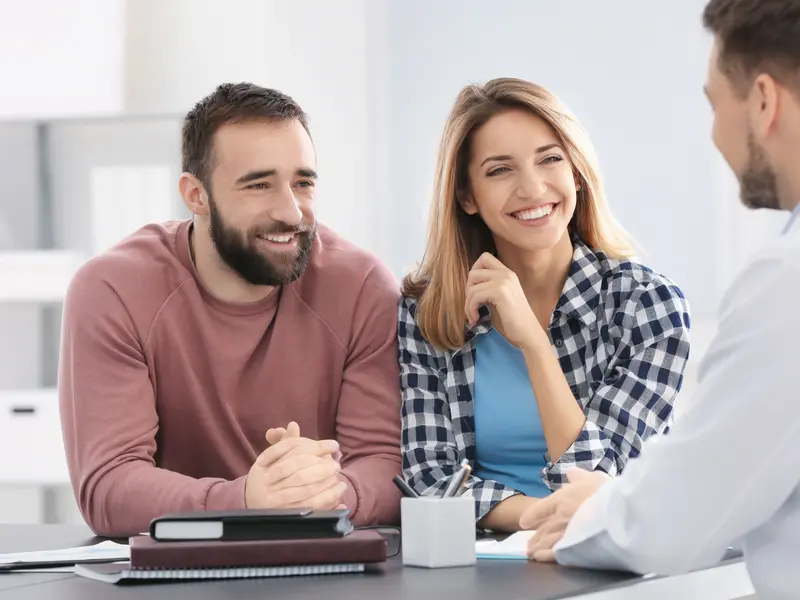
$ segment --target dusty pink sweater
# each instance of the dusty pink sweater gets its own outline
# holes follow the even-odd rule
[[[265,431],[297,421],[304,437],[338,439],[342,453],[342,476],[348,485],[345,500],[356,525],[397,522],[400,498],[391,478],[400,471],[400,396],[396,340],[398,285],[391,273],[377,259],[321,226],[306,273],[297,281],[254,304],[226,303],[214,297],[200,282],[189,251],[190,220],[146,226],[114,248],[86,263],[72,281],[65,303],[59,378],[60,409],[70,476],[80,509],[92,529],[100,535],[128,535],[146,531],[150,520],[169,511],[243,509],[245,477],[258,454],[266,448]]]

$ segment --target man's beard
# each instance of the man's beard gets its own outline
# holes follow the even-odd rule
[[[317,225],[307,226],[294,226],[279,221],[269,228],[254,227],[245,232],[226,226],[213,200],[209,195],[210,217],[210,235],[219,255],[225,264],[237,273],[246,281],[253,285],[274,286],[286,285],[298,279],[305,272],[317,231]],[[257,236],[269,234],[296,234],[298,238],[296,252],[279,252],[269,253],[269,257],[258,248]]]
[[[748,146],[749,152],[748,163],[740,179],[740,197],[744,206],[753,209],[780,209],[776,175],[768,163],[766,155],[762,147],[757,144],[752,133],[748,134]]]

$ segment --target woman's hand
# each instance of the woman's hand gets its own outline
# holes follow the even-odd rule
[[[543,341],[549,345],[549,341],[528,302],[516,274],[490,253],[483,253],[475,263],[469,273],[466,289],[465,311],[470,327],[474,327],[479,318],[478,311],[481,305],[489,305],[492,309],[493,320],[509,342],[521,349]]]

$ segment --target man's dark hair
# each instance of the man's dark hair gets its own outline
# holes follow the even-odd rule
[[[310,135],[307,115],[291,97],[276,90],[262,87],[249,83],[227,83],[219,86],[209,95],[198,102],[185,117],[182,130],[182,169],[198,178],[208,188],[208,178],[213,168],[213,139],[216,132],[222,125],[258,121],[285,121],[298,120]]]
[[[703,25],[718,38],[719,69],[728,76],[739,94],[746,95],[756,76],[760,73],[767,73],[800,95],[800,0],[710,0],[704,10]]]

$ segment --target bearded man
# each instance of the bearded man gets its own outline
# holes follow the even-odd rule
[[[221,85],[187,114],[182,129],[182,169],[178,188],[192,219],[147,225],[86,263],[72,280],[65,302],[59,373],[60,411],[71,482],[83,517],[97,535],[124,536],[146,531],[152,519],[170,512],[277,508],[348,509],[354,525],[395,524],[399,514],[399,493],[391,479],[400,472],[400,399],[395,320],[400,288],[391,272],[374,256],[348,242],[315,220],[316,156],[305,113],[292,98],[278,91],[246,83]]]

